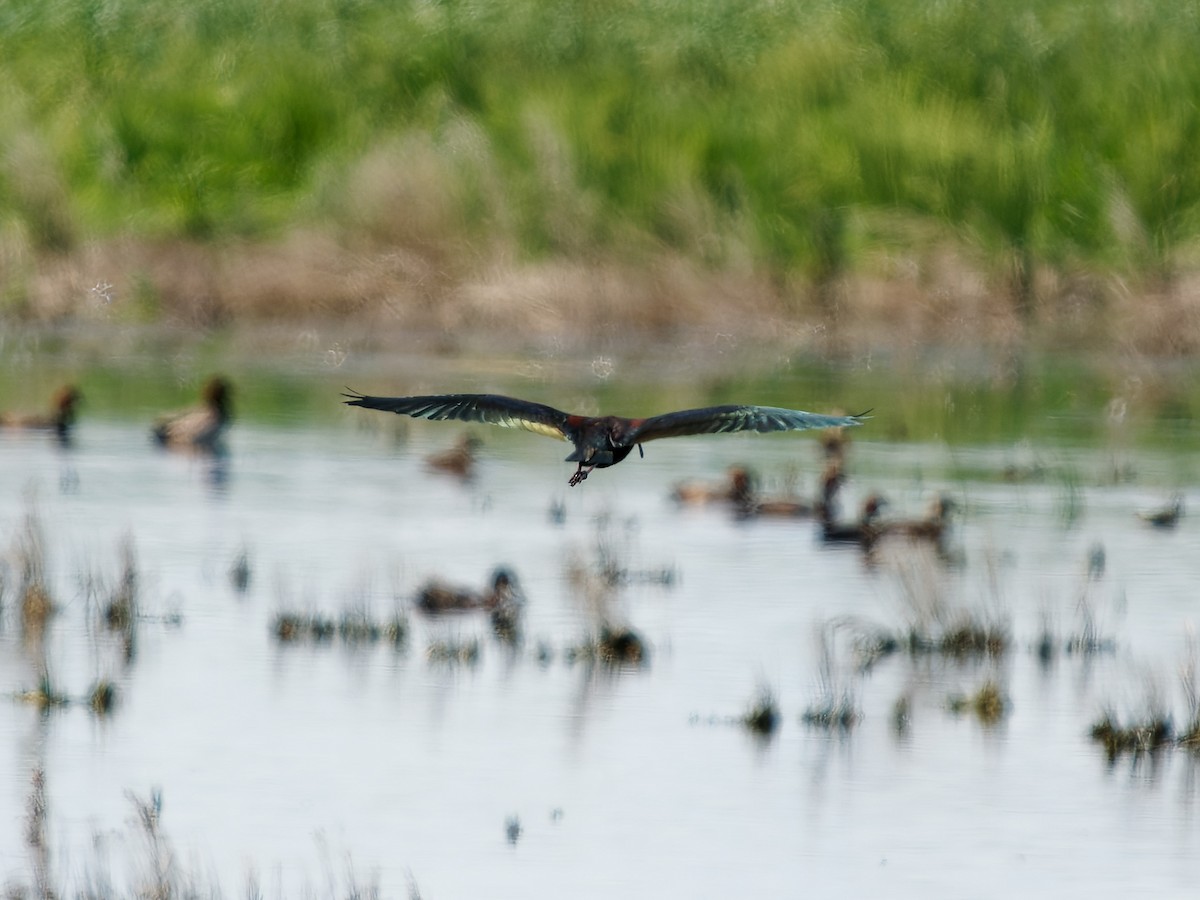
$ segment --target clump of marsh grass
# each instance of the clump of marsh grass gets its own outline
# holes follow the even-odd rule
[[[1102,746],[1110,762],[1124,754],[1140,755],[1156,752],[1175,743],[1175,731],[1172,717],[1160,683],[1153,673],[1145,672],[1141,699],[1130,716],[1123,721],[1111,705],[1104,708],[1100,717],[1090,729],[1090,738]]]
[[[603,515],[598,519],[594,560],[590,562],[579,554],[573,554],[567,559],[566,574],[568,583],[582,599],[587,613],[595,624],[595,631],[587,635],[581,643],[567,648],[563,654],[568,664],[597,661],[609,665],[643,665],[648,659],[648,648],[641,636],[628,625],[620,624],[616,608],[620,587],[630,582],[626,574],[630,571],[622,562],[623,557],[613,538],[609,517]],[[632,523],[627,523],[627,537],[634,527]]]
[[[188,895],[182,874],[177,867],[175,853],[161,827],[162,809],[162,793],[156,788],[151,790],[150,795],[144,799],[130,791],[125,794],[133,807],[135,816],[134,822],[142,837],[149,868],[140,878],[141,883],[136,886],[136,896],[167,900]]]
[[[1128,724],[1120,724],[1112,710],[1106,710],[1090,730],[1091,739],[1102,745],[1110,762],[1127,753],[1138,755],[1156,752],[1173,744],[1175,740],[1173,725],[1170,717],[1164,713],[1155,713]]]
[[[58,896],[51,882],[50,871],[50,850],[46,833],[46,824],[48,813],[45,787],[46,783],[44,770],[39,767],[34,770],[31,779],[30,792],[27,802],[25,825],[25,843],[30,848],[34,882],[34,896],[42,898],[52,898]]]
[[[762,685],[741,719],[742,725],[753,734],[766,738],[772,736],[780,725],[782,719],[779,706],[773,691],[769,686]]]
[[[1060,488],[1057,502],[1059,518],[1064,528],[1071,528],[1081,519],[1085,511],[1085,500],[1078,472],[1070,466],[1065,466],[1060,472]]]
[[[507,843],[511,845],[516,845],[521,837],[523,830],[519,817],[515,814],[507,817],[505,821],[505,834]]]
[[[1195,633],[1189,630],[1186,643],[1186,658],[1180,669],[1180,681],[1187,709],[1187,727],[1178,737],[1179,745],[1193,752],[1200,752],[1200,659],[1200,650]]]
[[[22,632],[27,641],[31,643],[39,643],[44,637],[47,623],[57,609],[45,585],[39,582],[26,585],[22,592],[20,607]]]
[[[70,703],[70,698],[58,688],[56,681],[52,673],[44,647],[41,647],[36,661],[37,679],[36,687],[17,693],[17,700],[35,706],[43,713],[47,713],[52,709],[64,707]]]
[[[1049,666],[1060,652],[1086,657],[1098,654],[1108,654],[1115,651],[1116,645],[1114,640],[1103,635],[1094,586],[1104,578],[1106,566],[1106,555],[1103,545],[1097,542],[1089,548],[1082,578],[1075,605],[1076,623],[1071,633],[1064,637],[1053,627],[1049,612],[1043,609],[1041,629],[1034,645],[1034,650],[1042,666]]]
[[[136,554],[132,536],[127,534],[121,540],[119,546],[120,570],[115,587],[98,589],[107,596],[100,611],[104,627],[120,635],[125,661],[130,663],[136,655],[138,623],[140,619],[140,577],[136,561]]]
[[[829,730],[850,731],[860,722],[861,715],[850,697],[828,698],[820,703],[808,707],[802,714],[801,719],[806,725]]]
[[[481,655],[481,647],[478,638],[467,639],[445,639],[432,641],[427,645],[425,654],[426,658],[430,663],[473,666],[477,664]]]
[[[590,558],[578,553],[568,561],[568,581],[575,587],[591,593],[637,584],[648,584],[670,589],[677,583],[678,573],[674,566],[643,566],[632,564],[629,559],[636,556],[635,542],[637,529],[636,520],[625,521],[621,530],[615,526],[610,515],[604,514],[597,518],[595,539]]]
[[[111,713],[115,707],[117,695],[115,686],[106,679],[99,679],[93,687],[89,695],[89,706],[93,713],[100,717],[104,717]]]
[[[494,607],[489,613],[489,620],[493,634],[499,641],[512,647],[516,647],[522,642],[523,605],[519,602],[503,600]]]
[[[941,655],[957,659],[985,657],[996,658],[1004,656],[1011,647],[1011,636],[1006,615],[1002,612],[998,588],[992,580],[993,609],[989,610],[951,603],[946,596],[946,587],[941,573],[926,555],[913,552],[897,569],[901,594],[909,613],[909,625],[898,633],[897,642],[913,656]]]
[[[604,625],[595,636],[589,636],[579,644],[567,648],[564,652],[564,657],[569,664],[595,662],[616,666],[640,666],[648,662],[648,651],[645,643],[640,635],[629,627]]]
[[[45,541],[44,532],[39,515],[31,503],[17,531],[13,548],[13,555],[17,573],[21,634],[29,644],[40,644],[44,638],[46,626],[56,610],[46,580]]]
[[[893,703],[890,719],[893,732],[898,738],[907,735],[912,719],[912,703],[910,695],[906,692],[900,695]]]
[[[245,594],[249,589],[252,578],[252,570],[250,562],[248,549],[244,546],[239,549],[230,564],[228,571],[228,576],[232,587],[238,594]]]
[[[971,713],[985,726],[995,725],[1005,716],[1011,707],[999,684],[989,677],[974,693],[964,695],[956,694],[948,698],[947,704],[950,711],[957,715]]]
[[[305,642],[322,643],[330,641],[337,632],[337,626],[333,619],[316,614],[303,614],[291,612],[279,612],[274,616],[271,626],[271,632],[276,639],[283,643]]]
[[[270,627],[271,634],[282,644],[298,643],[325,644],[331,643],[336,637],[347,647],[367,646],[386,641],[398,649],[406,645],[409,633],[409,624],[406,616],[399,612],[381,621],[373,619],[365,609],[355,608],[344,611],[338,619],[315,613],[305,614],[287,611],[278,612],[273,618]]]
[[[818,675],[819,695],[817,701],[804,710],[801,719],[808,726],[846,731],[855,727],[862,717],[857,702],[856,680],[863,669],[857,665],[849,671],[840,663],[837,644],[843,634],[849,633],[852,648],[857,645],[861,632],[854,619],[839,618],[817,628],[815,635],[818,652]]]
[[[1177,747],[1195,753],[1200,752],[1200,649],[1195,634],[1189,629],[1186,639],[1186,652],[1184,660],[1179,669],[1179,682],[1185,705],[1185,725],[1182,730],[1175,730],[1173,717],[1155,680],[1149,679],[1141,707],[1126,721],[1121,721],[1111,706],[1106,707],[1090,731],[1092,739],[1103,746],[1110,761],[1123,754],[1140,755],[1171,747]]]
[[[48,673],[44,673],[39,677],[38,685],[34,688],[19,693],[17,697],[20,701],[35,706],[44,713],[56,708],[64,707],[70,703],[70,698],[56,688]]]
[[[121,568],[117,583],[102,612],[106,626],[115,631],[124,631],[132,627],[138,616],[139,607],[138,600],[139,576],[136,564],[136,556],[132,536],[126,535],[121,541],[119,548]]]

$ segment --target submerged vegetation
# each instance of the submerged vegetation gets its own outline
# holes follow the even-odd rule
[[[631,325],[667,327],[710,308],[837,318],[849,310],[923,328],[1008,319],[1017,327],[1039,318],[1076,341],[1099,328],[1176,353],[1200,346],[1200,325],[1178,326],[1192,301],[1200,211],[1200,106],[1200,14],[1171,0],[928,4],[913,0],[803,0],[750,6],[726,0],[603,8],[564,2],[389,3],[300,0],[283,8],[244,0],[215,0],[181,9],[163,1],[14,0],[0,14],[5,51],[0,58],[0,261],[0,316],[56,319],[93,306],[137,322],[166,317],[211,324],[235,318],[368,310],[405,320],[586,326],[624,315]]]

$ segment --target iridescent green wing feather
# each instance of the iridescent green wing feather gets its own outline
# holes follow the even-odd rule
[[[860,425],[864,419],[864,415],[842,416],[823,415],[797,410],[761,406],[725,405],[673,412],[637,421],[625,438],[630,443],[638,443],[667,437],[749,431],[763,433]]]
[[[499,395],[481,394],[458,394],[400,397],[380,397],[348,392],[343,394],[347,405],[392,412],[428,420],[453,420],[482,423],[522,429],[562,440],[569,440],[568,414],[545,405]]]

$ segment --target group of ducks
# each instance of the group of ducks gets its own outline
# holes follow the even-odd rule
[[[817,523],[819,539],[828,544],[853,544],[872,552],[885,538],[898,537],[927,543],[944,556],[949,517],[955,507],[954,499],[941,493],[934,498],[926,516],[913,519],[886,519],[882,516],[888,502],[881,494],[873,493],[865,497],[858,519],[845,521],[840,514],[840,492],[845,480],[847,440],[844,430],[835,428],[822,433],[820,444],[824,464],[816,495],[812,500],[792,496],[782,497],[764,496],[758,491],[754,474],[744,466],[731,467],[724,481],[715,484],[684,482],[674,486],[671,497],[678,504],[684,506],[717,504],[727,506],[738,519],[785,519],[808,518]]]
[[[221,376],[213,376],[203,385],[199,406],[159,416],[152,425],[151,434],[155,442],[168,449],[207,453],[219,453],[232,416],[232,390],[229,381]],[[49,410],[42,413],[0,412],[0,431],[39,431],[51,434],[63,445],[70,443],[83,395],[75,385],[67,385],[58,389],[52,398]]]

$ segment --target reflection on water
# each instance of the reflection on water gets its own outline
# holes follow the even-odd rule
[[[567,490],[561,447],[533,436],[484,433],[470,482],[429,472],[424,458],[456,439],[454,426],[413,428],[400,444],[347,418],[270,427],[239,419],[224,458],[161,454],[138,425],[86,418],[69,450],[29,434],[0,439],[0,534],[5,550],[0,688],[14,696],[47,682],[69,702],[40,711],[34,702],[0,703],[0,860],[3,877],[40,890],[38,877],[65,893],[105,884],[120,894],[162,879],[239,894],[251,880],[266,894],[348,893],[347,884],[378,884],[384,896],[573,896],[789,896],[1060,896],[1067,885],[1104,897],[1156,891],[1179,897],[1199,876],[1195,757],[1177,749],[1107,759],[1088,731],[1106,709],[1123,721],[1163,711],[1182,732],[1191,711],[1176,672],[1194,656],[1186,638],[1200,566],[1195,527],[1185,513],[1173,529],[1151,528],[1135,514],[1170,502],[1181,464],[1169,455],[1138,451],[1136,481],[1109,479],[1111,447],[896,441],[864,427],[848,451],[845,510],[879,491],[893,520],[918,516],[943,491],[957,506],[944,556],[900,540],[869,558],[858,545],[825,543],[811,518],[740,518],[720,504],[681,508],[669,495],[682,477],[717,479],[735,463],[752,463],[763,487],[812,497],[821,465],[818,444],[802,436],[682,439]],[[423,614],[413,600],[430,579],[484,587],[499,566],[514,572],[522,591],[519,641],[497,640],[487,608]],[[55,607],[37,640],[17,598],[22,563],[16,547],[30,514],[39,524],[46,585]],[[604,661],[604,633],[628,631],[645,643],[642,663]],[[778,725],[763,739],[741,725],[765,687],[779,707]],[[325,638],[280,640],[283,612],[330,625]],[[88,698],[102,680],[116,687],[112,712],[93,713]],[[854,715],[823,723],[803,718],[826,705]],[[113,607],[123,585],[137,603]]]

